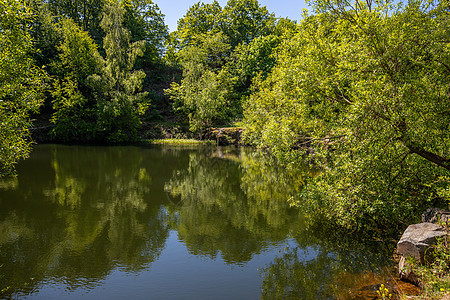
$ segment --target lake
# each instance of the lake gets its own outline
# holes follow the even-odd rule
[[[114,147],[46,145],[34,146],[31,157],[17,165],[18,177],[0,180],[0,298],[39,299],[336,299],[360,299],[373,294],[378,286],[389,277],[394,245],[377,242],[360,242],[357,237],[349,235],[340,236],[300,209],[291,207],[288,200],[302,189],[309,180],[320,172],[304,165],[294,171],[285,169],[264,153],[244,148],[205,146],[120,146]]]

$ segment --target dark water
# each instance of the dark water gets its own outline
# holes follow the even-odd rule
[[[0,298],[41,299],[330,299],[360,298],[365,293],[373,293],[386,277],[383,268],[390,265],[391,247],[378,243],[361,243],[351,236],[338,236],[332,231],[313,226],[315,218],[289,206],[288,199],[302,188],[315,171],[303,168],[289,172],[278,166],[267,156],[249,149],[205,147],[91,147],[42,145],[36,147],[30,158],[18,165],[18,178],[0,180]]]

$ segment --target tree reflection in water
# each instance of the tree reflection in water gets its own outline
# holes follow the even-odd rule
[[[21,167],[28,170],[18,177],[20,188],[19,192],[2,193],[1,199],[5,214],[0,214],[0,256],[2,279],[0,289],[8,287],[24,287],[28,290],[45,277],[64,281],[70,288],[94,284],[105,277],[112,268],[119,267],[132,272],[137,272],[148,267],[161,253],[169,231],[164,212],[160,205],[153,205],[146,200],[150,191],[151,177],[146,167],[142,165],[143,159],[140,148],[131,147],[121,148],[48,146],[34,154],[46,156],[50,153],[52,157],[46,157],[45,164],[40,160],[31,160]]]
[[[0,181],[0,275],[0,290],[10,287],[3,295],[18,296],[32,292],[49,281],[62,283],[69,290],[81,287],[89,289],[101,284],[114,269],[136,274],[148,269],[160,256],[172,230],[176,230],[179,240],[191,254],[223,259],[226,264],[245,266],[256,255],[271,253],[275,258],[272,263],[261,270],[262,282],[261,296],[267,298],[290,298],[317,299],[339,294],[349,281],[336,283],[338,279],[347,278],[364,270],[375,270],[384,264],[389,250],[374,249],[355,242],[352,238],[344,239],[332,229],[317,225],[317,216],[305,215],[289,205],[288,199],[295,196],[317,171],[304,167],[288,170],[280,166],[269,156],[257,151],[233,148],[195,148],[91,147],[75,147],[48,145],[37,147],[31,158],[18,167],[19,177]],[[287,240],[296,244],[278,255],[274,254]]]
[[[390,241],[384,242],[367,240],[368,238],[340,232],[335,228],[330,228],[325,225],[319,226],[320,222],[314,225],[301,228],[295,235],[295,246],[289,247],[270,264],[261,270],[262,283],[261,294],[261,299],[374,299],[378,297],[376,291],[381,283],[388,283],[392,278],[392,255],[395,244]]]
[[[289,206],[288,199],[302,187],[304,174],[287,174],[282,168],[276,167],[273,160],[257,152],[241,149],[230,153],[216,152],[212,154],[213,158],[207,157],[198,153],[191,153],[189,161],[189,168],[176,171],[172,179],[166,184],[165,188],[172,196],[180,199],[179,204],[170,210],[176,213],[176,227],[180,238],[184,241],[191,252],[214,258],[220,252],[224,260],[228,263],[244,263],[250,260],[252,256],[259,253],[269,245],[284,239],[294,230],[302,225],[302,218],[296,209]]]

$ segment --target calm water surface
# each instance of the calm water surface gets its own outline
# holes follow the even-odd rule
[[[310,225],[315,218],[289,206],[288,199],[299,191],[314,173],[310,168],[288,172],[260,153],[246,149],[207,147],[104,147],[37,145],[30,158],[18,165],[18,177],[0,181],[0,298],[39,299],[331,299],[361,298],[365,293],[372,293],[385,277],[384,267],[389,265],[392,248],[378,243],[366,244],[358,243],[352,236],[336,237],[333,231]]]

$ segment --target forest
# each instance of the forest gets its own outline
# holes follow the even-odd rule
[[[376,1],[312,0],[298,22],[276,16],[255,0],[231,0],[223,7],[216,1],[210,4],[199,2],[191,7],[179,21],[177,31],[170,32],[164,22],[164,15],[152,0],[0,0],[0,171],[5,176],[13,176],[16,164],[29,156],[33,144],[32,129],[39,122],[49,128],[49,141],[72,144],[101,143],[130,143],[140,140],[143,123],[177,123],[197,137],[206,129],[219,126],[238,126],[244,128],[244,140],[246,144],[265,149],[289,170],[295,170],[305,159],[322,170],[321,174],[307,179],[308,184],[287,201],[348,230],[371,230],[379,233],[398,232],[428,207],[449,207],[450,196],[450,2],[446,0]]]

